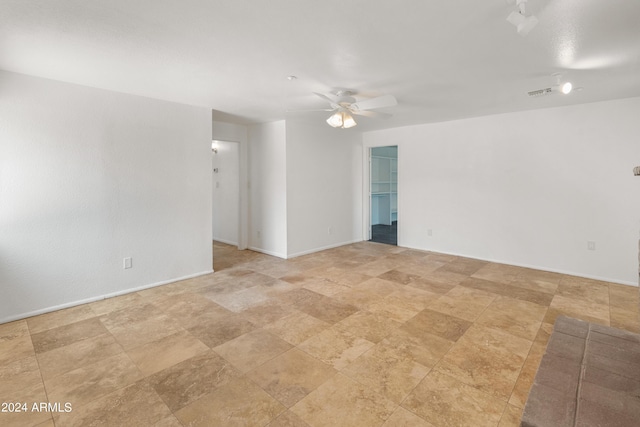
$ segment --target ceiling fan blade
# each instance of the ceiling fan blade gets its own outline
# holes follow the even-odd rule
[[[352,114],[356,115],[369,117],[376,118],[388,118],[392,117],[392,114],[390,114],[382,112],[371,111],[365,110],[351,110]]]
[[[328,96],[324,94],[313,92],[315,95],[329,102],[332,108],[334,109],[339,107],[339,105],[337,103],[337,98],[335,99],[333,99]]]
[[[397,105],[397,101],[395,97],[391,95],[386,95],[374,98],[362,100],[352,104],[350,107],[355,110],[367,110],[380,108],[389,107]]]

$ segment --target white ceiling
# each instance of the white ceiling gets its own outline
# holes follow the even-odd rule
[[[328,92],[335,88],[357,89],[361,98],[387,94],[395,95],[400,105],[383,111],[394,113],[394,118],[383,120],[360,118],[357,129],[367,130],[635,96],[640,96],[640,0],[528,0],[526,13],[536,15],[541,23],[527,36],[522,38],[505,18],[515,7],[502,0],[386,0],[0,0],[0,69],[106,89],[212,108],[223,113],[220,117],[239,122],[263,122],[281,119],[324,120],[328,113],[286,113],[287,110],[325,108],[325,103],[310,92]],[[555,71],[584,90],[530,99],[526,92],[553,85]],[[291,83],[285,77],[293,74],[299,78]]]

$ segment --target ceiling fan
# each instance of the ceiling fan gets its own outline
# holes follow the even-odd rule
[[[329,94],[323,94],[314,92],[315,95],[328,102],[331,108],[315,111],[329,111],[333,113],[326,121],[331,126],[335,128],[348,128],[358,125],[352,115],[363,116],[377,118],[382,118],[391,117],[391,114],[381,112],[371,111],[376,109],[394,106],[398,104],[395,97],[391,95],[386,95],[368,99],[357,101],[354,96],[357,92],[350,90],[341,89]]]

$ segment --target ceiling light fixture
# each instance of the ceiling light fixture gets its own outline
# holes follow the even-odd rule
[[[536,17],[532,15],[527,17],[525,14],[525,5],[528,0],[507,0],[511,4],[516,3],[517,10],[510,13],[506,19],[507,21],[516,26],[518,34],[522,36],[526,36],[532,29],[536,27],[539,21]]]
[[[350,128],[356,126],[357,124],[353,118],[349,113],[344,113],[343,116],[343,128]]]
[[[549,87],[528,92],[528,95],[533,97],[552,94],[553,93],[557,93],[568,94],[572,91],[573,87],[572,83],[567,81],[562,83],[562,77],[560,73],[555,73],[551,76],[556,78],[556,84],[550,87]],[[575,90],[582,89],[579,88]]]
[[[572,90],[572,84],[573,83],[569,82],[562,83],[564,84],[554,86],[554,90],[557,91],[558,91],[564,94],[569,94]]]
[[[350,128],[358,125],[349,112],[345,111],[337,111],[329,117],[326,121],[329,125],[335,128]]]
[[[556,85],[551,88],[553,92],[559,92],[563,94],[568,94],[572,91],[573,87],[572,83],[567,81],[563,83],[562,80],[562,75],[559,73],[555,73],[551,76],[556,78]]]

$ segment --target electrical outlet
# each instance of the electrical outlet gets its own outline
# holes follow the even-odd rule
[[[587,249],[591,251],[595,251],[596,249],[596,242],[592,241],[588,241],[587,244]]]
[[[257,238],[261,238],[261,232],[259,229],[257,232]]]
[[[123,268],[126,269],[131,269],[132,267],[132,259],[131,257],[127,257],[123,259]]]
[[[427,232],[427,236],[431,237],[432,235],[432,229],[428,229]]]
[[[327,230],[329,236],[330,235],[332,234],[332,228],[330,225]]]

